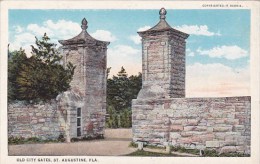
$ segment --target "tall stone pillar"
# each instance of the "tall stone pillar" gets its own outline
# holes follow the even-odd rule
[[[142,72],[143,76],[142,79],[143,85],[137,99],[160,98],[176,98],[185,97],[185,48],[186,44],[185,39],[187,39],[189,35],[187,34],[172,28],[166,21],[166,11],[163,7],[159,12],[160,16],[160,22],[152,28],[146,31],[138,32],[138,33],[142,38]]]
[[[136,142],[146,142],[150,144],[163,144],[168,145],[170,137],[170,127],[171,121],[168,116],[172,114],[172,111],[163,110],[170,107],[171,98],[185,98],[185,48],[186,44],[185,39],[187,39],[189,35],[173,28],[166,22],[166,11],[163,7],[159,12],[160,18],[159,22],[152,28],[146,31],[138,32],[138,33],[142,38],[142,87],[136,99],[132,100],[132,119],[133,141]]]
[[[69,109],[68,116],[70,121],[69,124],[70,138],[83,137],[91,136],[92,137],[98,136],[104,134],[105,119],[106,107],[106,79],[107,47],[109,44],[109,42],[102,41],[95,39],[89,35],[87,31],[88,23],[86,19],[84,18],[81,26],[82,30],[80,34],[76,36],[71,39],[58,41],[62,44],[63,61],[64,61],[65,67],[69,62],[76,66],[73,78],[71,82],[71,89],[69,94],[64,94],[68,102],[67,106],[69,106],[68,111]]]

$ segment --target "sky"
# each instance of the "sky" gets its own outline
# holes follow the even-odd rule
[[[190,34],[186,46],[186,97],[212,97],[235,96],[241,96],[250,95],[250,10],[185,10],[167,9],[166,20],[172,27],[186,33]],[[24,47],[29,57],[31,52],[30,45],[34,44],[36,35],[39,39],[46,32],[53,42],[60,46],[57,40],[62,40],[69,39],[77,35],[81,32],[81,19],[86,18],[88,22],[88,27],[87,31],[95,38],[100,40],[109,41],[107,63],[108,67],[112,67],[110,75],[116,75],[123,65],[129,75],[137,75],[141,70],[142,60],[141,62],[142,50],[140,38],[136,32],[146,30],[157,24],[159,20],[159,10],[150,9],[148,10],[125,10],[120,10],[116,9],[106,10],[101,9],[93,10],[22,10],[13,9],[9,11],[9,36],[10,50],[17,50]]]

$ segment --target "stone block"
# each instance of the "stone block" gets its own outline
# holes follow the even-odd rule
[[[198,142],[202,142],[203,138],[202,140],[201,136],[193,136],[189,137],[190,139],[190,143]]]
[[[156,118],[156,114],[148,114],[147,117],[148,120],[155,120]],[[135,116],[136,119],[140,119],[138,116],[138,114],[136,118]],[[144,116],[143,118],[145,118]]]
[[[239,119],[227,118],[229,119],[224,120],[224,123],[228,125],[238,125],[239,123]]]
[[[247,109],[243,106],[236,106],[235,108],[235,112],[245,112],[246,110]]]
[[[220,141],[206,141],[206,147],[212,148],[216,148],[220,147]]]
[[[186,138],[181,138],[177,140],[177,143],[180,144],[189,144],[193,142],[191,138],[192,137],[188,137]]]
[[[44,123],[45,121],[45,119],[43,118],[41,118],[39,119],[38,120],[39,123]]]
[[[208,127],[206,126],[195,126],[194,132],[195,131],[200,131],[198,132],[203,131],[207,131]]]
[[[179,134],[183,137],[189,137],[193,136],[193,132],[182,132]]]
[[[30,124],[37,124],[37,120],[31,120]]]
[[[34,115],[38,116],[42,116],[42,113],[37,113]]]
[[[234,141],[238,139],[239,137],[240,136],[234,135],[231,134],[231,135],[226,134],[228,135],[225,135],[225,141]]]
[[[182,135],[181,136],[179,132],[170,132],[170,138],[173,139],[177,139],[181,137]]]
[[[145,120],[146,119],[146,115],[140,114],[136,116],[136,119],[139,120]]]
[[[215,132],[214,135],[215,133],[215,138],[219,140],[224,140],[226,135],[225,132]]]
[[[215,124],[224,124],[225,122],[225,121],[222,117],[221,119],[217,119],[215,120]]]
[[[243,125],[234,125],[232,129],[232,131],[244,131],[245,130],[245,126]]]
[[[41,129],[44,131],[49,131],[50,130],[49,127],[42,127]]]
[[[246,146],[236,146],[236,152],[243,153],[245,153],[246,149]]]
[[[188,119],[172,119],[170,120],[171,124],[178,125],[182,125],[186,124],[187,120]]]
[[[231,119],[235,119],[235,114],[233,113],[227,113],[227,116],[226,117],[231,120]]]
[[[220,149],[220,153],[225,153],[236,152],[237,151],[236,146],[225,146]]]
[[[200,120],[194,119],[188,119],[187,124],[187,125],[192,126],[194,126],[198,125],[199,121]]]
[[[224,126],[222,127],[213,127],[213,132],[225,132],[232,131],[232,127],[227,127],[229,126],[225,127]]]
[[[197,128],[194,126],[184,126],[184,129],[182,130],[187,131],[193,131]]]
[[[213,132],[213,127],[207,127],[207,132]]]
[[[17,119],[18,122],[24,122],[22,123],[26,122],[30,122],[30,116],[18,116]]]
[[[235,141],[220,141],[220,147],[229,146],[236,146],[237,144],[237,142]]]
[[[179,132],[184,130],[182,129],[184,129],[182,125],[171,125],[170,130],[173,132]]]

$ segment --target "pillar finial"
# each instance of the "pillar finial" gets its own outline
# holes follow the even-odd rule
[[[82,25],[81,26],[82,30],[86,30],[88,28],[87,24],[88,24],[87,20],[84,18],[82,21]]]
[[[159,12],[160,16],[160,19],[165,19],[166,18],[165,14],[166,16],[167,12],[165,8],[161,8]]]

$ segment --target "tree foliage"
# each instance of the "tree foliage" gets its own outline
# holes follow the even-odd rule
[[[117,112],[118,111],[131,107],[131,101],[136,98],[138,93],[141,88],[142,84],[142,77],[140,72],[139,75],[131,75],[129,78],[124,68],[122,67],[120,71],[118,72],[117,76],[113,76],[113,77],[107,80],[107,100],[108,106],[113,106]]]
[[[32,56],[27,59],[25,52],[21,49],[12,53],[8,63],[8,95],[9,101],[16,100],[20,100],[33,101],[42,100],[44,101],[55,98],[58,94],[69,89],[70,85],[69,84],[72,79],[75,67],[70,63],[67,66],[67,68],[65,68],[60,64],[62,57],[58,52],[55,44],[49,42],[50,39],[45,33],[41,40],[36,39],[36,47],[32,46]]]
[[[117,128],[122,127],[126,128],[131,127],[132,122],[131,121],[131,105],[132,99],[136,99],[137,95],[140,90],[142,86],[142,76],[140,72],[138,75],[132,75],[129,77],[124,67],[121,67],[121,69],[118,73],[117,76],[113,76],[112,78],[107,79],[107,113],[109,114],[109,118],[107,120],[107,126],[111,128]],[[108,73],[110,69],[111,68],[109,68]]]

